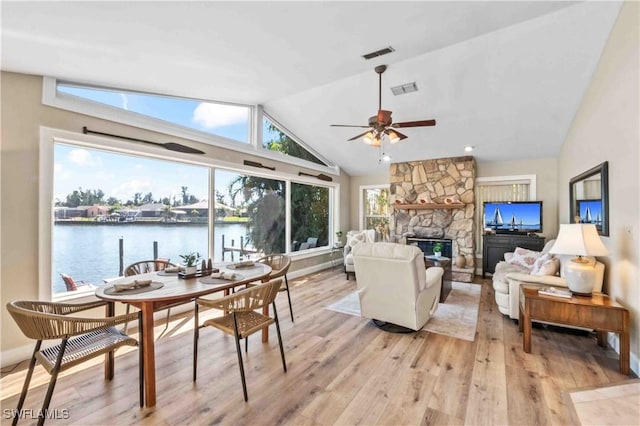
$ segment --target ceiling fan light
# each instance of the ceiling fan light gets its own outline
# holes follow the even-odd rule
[[[392,130],[388,130],[387,134],[389,138],[389,142],[392,144],[394,144],[400,141],[400,137]]]
[[[376,139],[373,133],[374,132],[368,131],[363,137],[363,141],[365,144],[372,145]]]
[[[381,141],[379,137],[375,137],[372,142],[371,145],[374,147],[379,147],[381,145]]]
[[[382,159],[384,162],[388,162],[392,159],[391,158],[389,155],[385,154],[383,154]]]

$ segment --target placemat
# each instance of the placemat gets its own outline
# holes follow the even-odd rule
[[[252,269],[262,267],[262,264],[258,263],[254,263],[253,265],[246,265],[248,266],[243,265],[231,264],[225,266],[226,269],[236,270],[241,269]]]
[[[199,281],[200,282],[204,284],[216,285],[227,284],[234,281],[239,281],[244,279],[243,275],[238,274],[234,274],[236,276],[234,280],[230,280],[219,278],[214,278],[209,276],[200,278]]]
[[[126,290],[120,291],[116,291],[114,286],[105,289],[103,294],[110,295],[126,295],[143,293],[155,290],[163,287],[165,283],[159,282],[152,282],[150,285],[142,287]]]
[[[160,270],[162,271],[158,271],[157,274],[159,276],[174,276],[178,275],[179,271],[173,272],[168,272],[164,270]]]

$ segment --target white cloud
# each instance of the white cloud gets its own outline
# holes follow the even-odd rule
[[[134,179],[121,183],[112,189],[108,195],[109,196],[113,196],[119,199],[123,202],[125,202],[129,199],[132,199],[135,193],[139,192],[145,195],[149,192],[152,192],[152,184],[150,180]],[[156,197],[156,194],[153,195]]]
[[[240,107],[227,105],[208,103],[203,102],[198,105],[194,111],[192,118],[193,122],[207,129],[210,129],[229,125],[242,123],[248,121],[248,111],[246,107]]]
[[[128,110],[128,99],[126,95],[127,94],[121,93],[120,92],[120,96],[122,100],[122,107],[124,110]]]
[[[73,163],[80,166],[101,166],[102,164],[101,158],[97,158],[92,155],[91,152],[85,149],[79,149],[74,149],[68,153],[68,160]]]

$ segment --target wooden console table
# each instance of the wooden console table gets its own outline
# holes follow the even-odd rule
[[[620,373],[628,375],[630,371],[629,311],[625,308],[613,301],[607,295],[600,293],[595,293],[590,297],[574,296],[570,298],[542,295],[537,292],[542,286],[537,285],[521,285],[519,303],[519,327],[523,334],[523,350],[527,353],[531,353],[531,329],[533,320],[537,320],[560,324],[589,328],[597,331],[598,344],[606,348],[606,332],[614,332],[619,334],[620,354]]]

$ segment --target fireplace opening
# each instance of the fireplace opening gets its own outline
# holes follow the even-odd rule
[[[425,255],[434,255],[433,246],[438,242],[442,244],[442,256],[445,257],[452,258],[452,240],[448,239],[438,239],[416,238],[406,238],[406,245],[414,245],[419,247]]]

